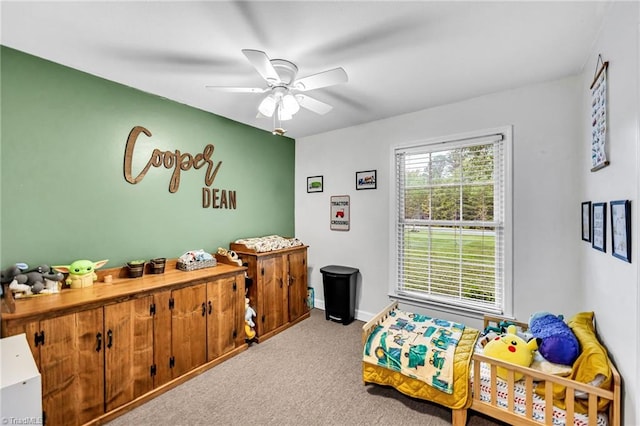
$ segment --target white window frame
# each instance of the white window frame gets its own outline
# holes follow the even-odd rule
[[[390,222],[389,231],[390,251],[389,286],[389,297],[410,305],[442,311],[448,313],[476,318],[480,318],[485,314],[498,314],[511,317],[513,313],[513,175],[512,167],[513,159],[513,130],[511,125],[496,128],[451,135],[406,143],[392,146],[390,158],[390,195],[389,212]],[[503,134],[504,198],[504,220],[503,224],[504,236],[503,247],[504,251],[503,262],[503,289],[502,306],[497,306],[495,310],[487,309],[481,309],[424,297],[417,297],[398,292],[398,247],[399,241],[397,228],[399,217],[397,202],[398,197],[397,188],[396,151],[415,148],[422,146],[438,144],[444,144],[451,148],[467,143],[473,139],[484,138],[496,134]]]

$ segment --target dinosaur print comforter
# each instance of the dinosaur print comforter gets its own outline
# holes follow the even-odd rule
[[[454,356],[457,345],[464,330],[464,325],[419,314],[403,312],[397,309],[390,313],[389,317],[380,325],[375,328],[369,336],[364,347],[363,360],[369,363],[397,371],[406,376],[420,380],[441,391],[449,394],[453,393],[454,373]]]

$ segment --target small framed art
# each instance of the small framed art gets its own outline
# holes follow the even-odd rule
[[[606,252],[606,203],[593,203],[592,208],[592,247],[603,252]]]
[[[376,176],[376,170],[371,170],[367,171],[362,171],[356,172],[356,190],[373,189],[377,189]]]
[[[631,263],[631,222],[630,201],[628,200],[610,201],[611,220],[612,255],[615,257],[625,261]]]
[[[350,198],[348,195],[330,196],[330,229],[340,231],[349,231],[350,227]]]
[[[582,229],[582,240],[584,241],[591,242],[591,201],[582,203],[581,215]]]
[[[319,192],[323,192],[323,176],[313,176],[311,177],[307,177],[307,191],[308,193]]]

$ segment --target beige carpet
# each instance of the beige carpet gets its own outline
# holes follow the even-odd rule
[[[313,309],[310,318],[260,344],[253,344],[248,350],[109,423],[113,426],[126,425],[373,425],[448,425],[451,421],[451,411],[437,405],[407,397],[393,389],[374,385],[364,385],[361,376],[361,322],[355,321],[348,326],[325,320],[324,311]],[[468,426],[502,425],[470,411]]]

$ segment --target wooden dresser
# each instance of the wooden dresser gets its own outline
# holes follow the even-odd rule
[[[229,248],[236,252],[243,263],[247,268],[247,274],[253,283],[248,289],[248,295],[251,305],[256,312],[256,333],[258,342],[263,341],[310,316],[309,308],[307,304],[307,246],[299,246],[266,252],[258,252],[241,244],[231,243]]]
[[[245,268],[224,264],[188,272],[179,271],[174,260],[167,262],[164,274],[146,274],[140,278],[128,279],[123,268],[97,271],[99,279],[93,286],[81,289],[64,289],[58,294],[38,296],[15,300],[15,312],[2,312],[2,337],[25,333],[30,347],[42,376],[43,411],[47,425],[101,424],[174,387],[246,349],[244,330]],[[109,284],[102,282],[104,275],[113,275],[113,281]]]

